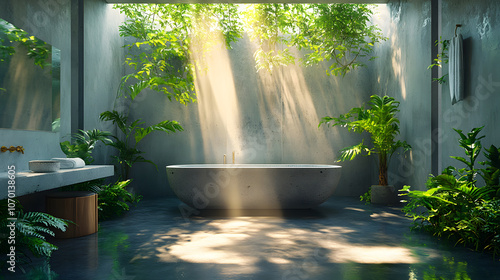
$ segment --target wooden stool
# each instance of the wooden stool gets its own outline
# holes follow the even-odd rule
[[[59,230],[55,230],[55,236],[58,238],[71,238],[83,236],[95,233],[98,229],[98,211],[97,209],[98,203],[97,199],[98,197],[96,193],[85,191],[71,191],[69,192],[59,192],[48,194],[46,200],[46,212],[56,217],[72,221],[76,224],[69,224],[65,232]]]

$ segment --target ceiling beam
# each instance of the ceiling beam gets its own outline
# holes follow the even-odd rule
[[[365,4],[386,4],[390,0],[104,0],[108,3],[114,4],[125,3],[175,3],[227,3],[242,4],[267,3],[342,3]]]

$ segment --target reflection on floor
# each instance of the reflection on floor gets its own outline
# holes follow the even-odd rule
[[[102,222],[98,234],[74,239],[52,240],[60,249],[53,254],[50,268],[59,276],[53,279],[87,280],[94,279],[138,280],[143,279],[187,279],[191,280],[232,279],[280,280],[329,279],[497,279],[500,274],[500,262],[489,255],[472,252],[464,248],[455,248],[423,233],[411,232],[409,228],[411,221],[404,217],[398,208],[365,205],[354,198],[341,198],[335,197],[314,210],[278,211],[241,211],[237,213],[222,211],[205,211],[195,214],[186,212],[177,199],[171,198],[143,201],[127,215],[117,220]],[[24,279],[39,279],[34,271]],[[19,274],[15,279],[22,279]]]

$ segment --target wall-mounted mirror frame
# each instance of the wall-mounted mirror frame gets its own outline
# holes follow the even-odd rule
[[[60,63],[61,57],[60,50],[27,33],[4,20],[0,18],[0,128],[58,132],[60,125]]]

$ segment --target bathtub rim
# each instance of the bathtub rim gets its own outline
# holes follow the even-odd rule
[[[340,169],[343,167],[339,165],[317,164],[214,164],[208,163],[210,164],[190,164],[168,165],[165,167],[168,169],[184,169],[215,168],[266,168],[273,169],[271,168],[282,169],[288,168],[295,169],[311,169],[315,168],[328,169]]]

